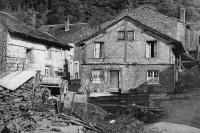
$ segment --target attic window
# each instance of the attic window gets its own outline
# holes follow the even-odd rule
[[[129,30],[131,31],[118,31],[118,40],[124,40],[133,41],[134,39],[134,30]],[[126,38],[127,38],[127,39],[126,40]]]
[[[125,31],[118,31],[118,40],[125,40]]]
[[[127,36],[128,40],[129,41],[133,41],[135,39],[134,36],[134,30],[126,32],[128,33],[127,35],[128,37]]]

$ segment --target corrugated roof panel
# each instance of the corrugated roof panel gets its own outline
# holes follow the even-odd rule
[[[0,79],[0,86],[6,88],[10,90],[15,90],[21,86],[25,83],[30,79],[36,75],[36,71],[30,70],[28,71],[21,71],[13,72],[5,76]]]

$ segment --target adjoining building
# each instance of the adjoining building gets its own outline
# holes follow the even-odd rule
[[[57,72],[64,71],[64,65],[67,59],[67,54],[72,46],[71,46],[56,39],[52,36],[48,34],[40,32],[32,27],[28,26],[24,23],[20,21],[16,18],[7,13],[3,12],[0,12],[0,53],[1,51],[0,58],[0,71],[1,73],[11,71],[17,71],[35,69],[40,70],[43,75],[56,75]]]

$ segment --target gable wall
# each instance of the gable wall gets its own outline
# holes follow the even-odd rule
[[[171,47],[156,39],[144,33],[130,22],[126,23],[124,20],[107,29],[106,33],[103,33],[96,37],[90,40],[86,43],[86,62],[89,63],[98,63],[102,62],[109,63],[122,63],[127,62],[127,63],[148,64],[170,64],[171,62]],[[121,41],[117,40],[118,32],[120,30],[122,30],[126,28],[127,26],[127,30],[134,30],[135,32],[135,40],[131,42],[132,41]],[[148,40],[157,40],[157,56],[153,58],[146,58],[146,41]],[[105,54],[104,59],[94,59],[93,56],[93,43],[95,42],[104,42],[104,50]],[[127,42],[127,51],[125,55],[125,48]],[[124,59],[126,55],[126,62]]]

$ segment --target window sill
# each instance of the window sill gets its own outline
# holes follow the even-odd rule
[[[27,63],[34,63],[34,61],[27,61]]]
[[[159,82],[158,84],[154,83],[156,84],[146,84],[149,86],[162,86]]]

